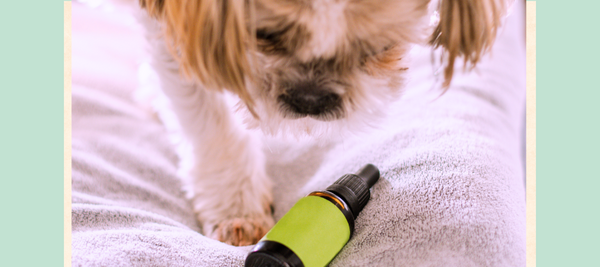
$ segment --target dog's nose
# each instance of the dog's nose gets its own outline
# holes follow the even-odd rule
[[[289,106],[289,107],[293,112],[305,115],[319,115],[335,109],[341,104],[341,99],[339,95],[324,89],[317,88],[307,83],[288,90],[283,94],[279,96],[280,100]]]

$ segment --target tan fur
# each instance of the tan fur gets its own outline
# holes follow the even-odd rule
[[[182,68],[187,77],[203,84],[207,89],[220,90],[227,89],[238,95],[251,108],[252,100],[247,91],[247,74],[252,73],[251,64],[247,55],[249,41],[252,45],[253,35],[249,35],[247,24],[249,12],[246,3],[253,1],[239,0],[140,0],[140,4],[154,17],[164,22],[164,31],[169,49]]]
[[[446,51],[443,59],[445,63],[443,88],[447,89],[451,82],[453,76],[455,60],[459,57],[464,57],[465,67],[469,64],[472,68],[478,63],[484,53],[491,48],[496,36],[497,30],[501,23],[501,19],[506,12],[508,5],[507,1],[499,0],[442,0],[440,6],[440,19],[439,23],[435,29],[430,42],[434,47],[443,47]]]
[[[376,76],[390,75],[392,73],[398,71],[405,71],[409,69],[398,65],[398,63],[406,53],[406,49],[398,45],[394,45],[393,47],[388,48],[383,52],[376,55],[372,57],[367,58],[364,64],[364,68],[369,75]]]

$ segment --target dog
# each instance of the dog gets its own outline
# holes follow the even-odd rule
[[[400,96],[405,84],[410,62],[408,57],[411,47],[416,44],[427,44],[443,50],[444,78],[441,88],[449,88],[458,58],[464,58],[464,67],[475,66],[492,45],[501,22],[513,0],[138,0],[144,14],[153,68],[159,77],[161,90],[169,98],[171,110],[177,117],[188,152],[181,156],[180,171],[188,184],[191,201],[204,235],[231,245],[242,246],[257,243],[273,225],[271,182],[265,171],[265,162],[260,139],[252,129],[259,129],[270,135],[312,136],[324,138],[340,131],[352,131],[361,128],[385,114],[385,107]],[[233,110],[227,101],[228,92],[239,97],[239,102]]]

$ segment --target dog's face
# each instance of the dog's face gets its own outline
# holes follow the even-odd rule
[[[407,52],[412,44],[423,40],[427,37],[424,33],[428,24],[423,22],[427,13],[428,1],[396,1],[382,0],[360,1],[331,1],[323,0],[307,1],[297,0],[293,1],[257,0],[256,5],[256,49],[253,54],[256,60],[256,83],[247,87],[255,105],[255,110],[261,120],[259,125],[271,132],[285,128],[297,128],[300,124],[302,130],[309,133],[322,132],[329,125],[354,124],[360,121],[379,116],[378,112],[399,93],[403,84],[404,74],[408,68]]]
[[[505,5],[502,0],[445,0],[440,4],[426,0],[162,0],[140,0],[143,7],[164,23],[168,41],[186,73],[211,89],[226,89],[238,94],[254,116],[253,124],[270,133],[282,131],[314,134],[360,122],[368,122],[379,115],[385,105],[395,98],[403,87],[405,74],[409,66],[407,54],[413,44],[430,42],[447,50],[446,86],[451,79],[454,60],[457,56],[463,56],[473,64],[477,62],[482,52],[490,46]],[[435,7],[442,15],[439,25],[430,25],[430,19]]]

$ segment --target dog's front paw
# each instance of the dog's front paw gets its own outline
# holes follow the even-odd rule
[[[274,224],[274,219],[269,215],[260,217],[248,218],[249,217],[226,219],[217,224],[212,226],[212,231],[209,235],[209,237],[234,246],[244,246],[256,244],[272,227]]]
[[[265,170],[264,156],[261,150],[260,139],[256,136],[245,133],[231,133],[229,137],[209,141],[200,148],[190,146],[188,150],[180,149],[180,174],[185,182],[185,189],[192,202],[193,208],[204,235],[228,244],[239,246],[255,244],[270,230],[274,223],[271,210],[272,198],[272,183]]]
[[[203,167],[193,169],[202,171],[192,172],[194,179],[192,185],[188,190],[198,221],[202,226],[202,231],[205,236],[231,245],[242,246],[256,244],[271,228],[274,224],[271,207],[272,203],[271,181],[265,173],[262,164],[248,169],[239,167],[244,165],[233,164],[233,166],[224,167],[217,171],[205,172],[211,168],[207,166],[197,165]],[[212,167],[218,165],[213,163]]]

